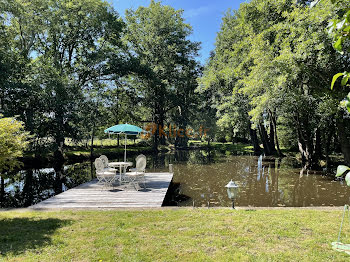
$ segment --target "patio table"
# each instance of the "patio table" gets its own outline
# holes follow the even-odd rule
[[[122,181],[122,174],[124,174],[125,175],[127,167],[131,166],[134,164],[131,162],[110,162],[107,164],[111,167],[119,167],[119,181],[121,185]]]

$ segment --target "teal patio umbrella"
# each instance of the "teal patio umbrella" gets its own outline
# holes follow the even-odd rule
[[[124,134],[125,136],[125,147],[124,158],[124,162],[126,162],[126,147],[127,135],[137,135],[141,133],[142,132],[146,132],[141,128],[134,125],[126,124],[120,124],[108,128],[104,130],[105,133],[112,134]]]

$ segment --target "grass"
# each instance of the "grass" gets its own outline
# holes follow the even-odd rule
[[[124,154],[125,149],[122,147],[118,147],[120,148],[95,148],[93,152],[94,152],[94,155],[98,156],[104,154],[109,154],[111,153],[116,154],[120,154],[120,155]],[[82,156],[89,157],[90,155],[90,150],[79,149],[77,150],[72,150],[68,151],[65,153],[68,157],[77,156]],[[127,148],[127,152],[137,152],[141,151],[146,152],[153,150],[149,147],[146,147],[139,146],[135,147],[129,147]]]
[[[95,145],[94,152],[95,155],[107,154],[111,153],[116,154],[122,154],[124,151],[124,141],[121,141],[120,147],[116,147],[116,141],[109,139],[105,139],[102,141],[97,141]],[[210,146],[212,149],[224,151],[239,152],[239,153],[248,154],[253,152],[253,146],[241,143],[232,144],[232,143],[211,142]],[[66,153],[67,156],[70,157],[80,156],[89,157],[90,153],[90,148],[80,147],[76,148],[72,147]],[[138,151],[147,152],[152,151],[152,148],[149,146],[141,146],[137,143],[141,141],[141,140],[135,144],[130,142],[126,143],[129,145],[127,149],[129,153],[130,152],[140,152]],[[191,140],[189,142],[190,147],[193,149],[204,147],[206,148],[208,146],[207,142]],[[160,150],[168,150],[168,146],[159,146]]]
[[[336,240],[342,211],[306,210],[262,210],[252,211],[221,209],[165,209],[163,210],[116,211],[78,211],[46,212],[12,211],[0,212],[0,259],[12,261],[349,261],[349,256],[331,249],[331,242]],[[347,225],[343,231],[348,234],[344,240],[350,241],[350,229]]]
[[[237,152],[246,153],[250,153],[254,152],[253,150],[253,146],[249,144],[239,143],[225,142],[227,143],[217,142],[210,142],[210,147],[217,150],[221,150]],[[208,147],[208,143],[204,141],[189,140],[189,145],[195,148],[198,147]]]
[[[94,138],[94,146],[100,147],[107,146],[116,146],[118,145],[118,141],[116,137],[113,138],[103,139]],[[87,144],[89,148],[90,146],[90,140],[84,140],[77,142],[72,141],[71,139],[67,139],[66,137],[65,145],[73,147],[74,146],[79,146],[83,147]],[[127,140],[127,145],[132,145],[140,143],[138,142],[145,141],[139,138],[135,139],[135,143],[134,144],[133,136],[129,136],[129,137]],[[124,146],[125,143],[124,136],[121,136],[120,139],[120,146]]]
[[[118,148],[117,143],[117,139],[104,139],[100,140],[95,138],[94,142],[94,146],[93,155],[98,156],[103,154],[112,156],[123,155],[124,153],[124,143],[125,143],[124,139],[120,139],[120,144]],[[90,155],[90,141],[88,141],[87,148],[83,142],[78,143],[74,143],[67,139],[66,143],[68,147],[65,153],[69,159],[84,158],[88,159]],[[127,139],[127,150],[130,154],[130,152],[148,152],[152,151],[151,146],[139,143],[144,141],[141,139],[136,139],[135,144],[132,139]]]

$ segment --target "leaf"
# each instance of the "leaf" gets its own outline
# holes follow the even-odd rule
[[[343,27],[346,21],[344,20],[346,19],[343,20],[340,22],[336,24],[336,29],[339,30]]]
[[[345,178],[345,180],[348,186],[350,186],[350,173],[348,173]]]
[[[349,76],[344,75],[344,76],[341,82],[341,86],[345,86],[347,83],[349,78],[347,77]]]
[[[331,90],[333,90],[334,85],[336,81],[339,77],[344,75],[344,73],[337,73],[335,76],[334,74],[331,85]]]
[[[312,2],[311,1],[310,8],[312,8],[317,5],[320,0],[316,0]]]
[[[336,177],[339,177],[343,175],[346,171],[350,170],[350,168],[347,166],[343,165],[339,165],[337,169]]]
[[[334,47],[337,51],[341,51],[342,49],[342,37],[339,37],[337,41],[334,43]]]
[[[328,25],[327,27],[328,29],[328,34],[332,34],[335,27],[335,23],[334,20],[331,20]]]

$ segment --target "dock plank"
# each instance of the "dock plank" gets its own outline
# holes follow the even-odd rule
[[[93,180],[68,190],[32,206],[28,209],[62,209],[67,208],[72,209],[77,208],[81,209],[118,208],[148,208],[161,207],[168,188],[173,176],[173,173],[145,173],[146,183],[146,190],[142,189],[137,191],[132,188],[125,188],[125,186],[118,186],[111,188],[105,188],[101,185],[97,184],[97,180]]]

